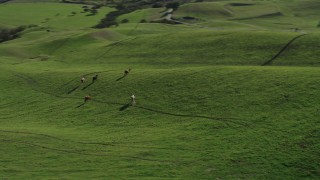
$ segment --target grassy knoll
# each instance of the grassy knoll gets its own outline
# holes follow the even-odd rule
[[[128,41],[124,44],[120,44],[112,49],[115,50],[103,55],[109,61],[114,61],[121,62],[124,60],[133,63],[143,62],[150,64],[199,64],[250,65],[257,65],[261,64],[275,54],[290,39],[296,35],[295,33],[289,34],[282,34],[263,32],[247,32],[221,31],[215,32],[206,30],[202,31],[195,31],[182,33],[153,35],[141,37]],[[117,53],[120,50],[124,52],[120,54]],[[188,39],[194,39],[191,41]]]
[[[317,0],[308,0],[306,1],[240,1],[221,1],[215,2],[193,3],[184,4],[174,13],[174,17],[181,19],[184,17],[195,17],[197,21],[193,20],[189,22],[192,23],[213,27],[218,27],[227,29],[234,28],[242,29],[244,25],[251,26],[251,29],[276,29],[289,30],[293,28],[298,28],[307,31],[316,31],[320,4]]]
[[[110,8],[104,7],[98,10],[98,14],[90,16],[90,13],[83,13],[82,5],[55,3],[8,3],[0,6],[0,20],[1,24],[14,26],[27,25],[34,24],[45,28],[54,30],[59,29],[65,30],[79,28],[88,28],[93,26],[98,23],[101,18],[107,13],[113,10]]]
[[[162,12],[164,11],[163,8],[151,8],[149,9],[143,9],[139,10],[126,14],[122,15],[117,18],[118,20],[118,22],[120,22],[125,19],[126,19],[131,23],[138,23],[142,20],[146,20],[148,22],[153,20],[157,20],[160,19],[163,14]]]
[[[296,1],[254,2],[256,7],[236,6],[234,1],[205,2],[185,4],[177,12],[177,16],[187,12],[205,20],[194,25],[173,25],[153,23],[138,23],[142,17],[148,21],[158,17],[158,9],[139,10],[119,17],[118,21],[129,19],[128,23],[105,29],[89,29],[112,8],[101,8],[96,16],[87,16],[81,12],[81,5],[54,3],[8,3],[0,5],[0,23],[10,27],[32,24],[39,25],[19,33],[21,37],[0,44],[0,179],[320,179],[319,88],[319,31],[310,27],[315,17],[305,9],[316,9],[316,2],[311,0],[304,3]],[[309,27],[308,34],[290,41],[304,32],[292,32],[282,25],[270,25],[274,22],[282,23],[285,18],[302,20],[307,17],[311,18],[302,26]],[[266,11],[281,11],[284,15],[280,17],[259,17],[259,8],[270,7]],[[304,7],[295,18],[290,13],[299,6]],[[224,16],[223,8],[228,8],[237,16]],[[137,97],[135,106],[129,106],[131,93]],[[123,76],[123,69],[133,68],[128,76]],[[217,22],[221,23],[215,29],[205,25]],[[90,94],[93,100],[84,103],[83,97]],[[261,65],[279,54],[267,67]],[[99,75],[98,80],[92,84],[91,79],[95,74]],[[83,75],[87,80],[83,85],[79,82]],[[32,15],[28,12],[33,9],[40,9]],[[210,22],[211,15],[218,19]],[[73,11],[78,12],[73,16],[69,16]],[[215,6],[212,13],[211,5]]]
[[[149,32],[158,27],[164,27],[167,25],[158,25],[152,26],[140,25],[136,26],[132,24],[130,27],[136,29],[119,29],[120,34],[112,31],[104,30],[94,30],[91,32],[76,31],[57,33],[51,36],[43,36],[43,38],[35,41],[31,38],[39,33],[30,33],[30,38],[26,35],[25,37],[13,41],[11,45],[0,47],[0,51],[5,56],[13,56],[20,48],[23,53],[23,48],[28,45],[29,50],[27,54],[17,54],[18,57],[24,57],[23,62],[31,61],[37,57],[43,55],[50,56],[50,60],[61,61],[67,63],[88,63],[88,62],[122,64],[131,63],[138,64],[143,63],[152,65],[189,64],[234,65],[260,65],[271,58],[276,54],[293,38],[299,35],[299,33],[283,33],[260,31],[244,31],[240,32],[230,31],[215,31],[198,29],[197,31],[191,31],[190,28],[186,28],[181,31],[174,33],[162,33],[166,31],[174,32],[175,29],[165,28],[162,30],[154,30],[161,33],[146,35],[146,29],[150,27]],[[120,35],[124,32],[136,34],[137,36]],[[314,61],[316,57],[312,56],[309,61]],[[79,53],[83,55],[72,58]],[[12,53],[12,46],[16,47]],[[193,41],[188,40],[193,37]],[[50,34],[45,31],[44,34]],[[313,44],[304,44],[310,46]],[[228,54],[224,53],[228,50]]]
[[[8,94],[8,98],[1,109],[3,123],[1,147],[3,166],[1,171],[2,177],[71,177],[75,178],[114,177],[204,178],[215,177],[241,178],[292,177],[316,177],[318,174],[315,156],[319,147],[316,141],[319,137],[317,121],[319,97],[316,92],[319,87],[317,82],[318,70],[313,68],[201,67],[178,68],[170,69],[137,68],[128,76],[116,82],[121,75],[120,69],[114,68],[109,69],[101,67],[105,72],[101,72],[99,81],[91,85],[87,83],[70,92],[79,85],[78,78],[84,68],[45,72],[45,70],[34,73],[27,69],[11,72],[2,71],[3,82],[7,82],[2,89],[2,94]],[[131,92],[137,94],[138,102],[137,107],[125,107]],[[94,96],[94,101],[83,105],[81,96],[90,93]],[[27,166],[23,164],[29,161],[33,162]],[[12,157],[11,153],[20,154]],[[305,87],[310,90],[305,93]]]
[[[319,43],[320,34],[318,33],[313,33],[315,34],[310,34],[303,37],[294,42],[283,55],[279,57],[279,59],[275,61],[274,65],[289,65],[302,66],[306,65],[311,66],[318,66],[320,62],[319,59],[319,51],[316,50],[320,47]]]

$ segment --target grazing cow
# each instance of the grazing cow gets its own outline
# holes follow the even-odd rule
[[[93,83],[98,79],[98,75],[96,75],[92,77],[92,83]]]
[[[124,76],[128,75],[131,70],[131,68],[127,69],[124,71]]]
[[[81,79],[81,83],[84,83],[85,81],[85,77],[82,77]]]
[[[135,99],[135,95],[133,94],[132,93],[131,100],[131,104],[133,107],[136,103]]]
[[[88,95],[84,97],[84,103],[88,102],[87,101],[92,99],[93,98],[89,95]]]

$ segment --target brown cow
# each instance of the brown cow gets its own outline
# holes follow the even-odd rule
[[[84,103],[88,102],[87,101],[92,99],[93,98],[89,95],[88,95],[84,97]]]
[[[124,71],[124,76],[128,75],[131,70],[131,68],[127,69]]]

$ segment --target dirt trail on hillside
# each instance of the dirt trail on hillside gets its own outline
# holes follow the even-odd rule
[[[300,35],[299,35],[290,40],[278,53],[269,60],[263,63],[262,66],[270,65],[282,54],[286,51],[291,44],[299,38],[308,34],[302,34]]]

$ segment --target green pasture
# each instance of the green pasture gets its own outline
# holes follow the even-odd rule
[[[20,38],[0,43],[0,123],[0,179],[320,179],[319,111],[320,107],[319,28],[312,27],[317,21],[318,2],[314,0],[298,1],[220,1],[183,4],[173,15],[180,19],[185,16],[192,16],[200,19],[177,25],[148,22],[161,18],[162,8],[150,8],[138,10],[118,17],[119,26],[102,29],[90,28],[109,12],[115,10],[107,7],[100,8],[94,17],[81,12],[83,5],[56,3],[35,3],[18,1],[0,4],[0,29],[33,24],[38,26],[28,28],[19,34]],[[133,93],[136,97],[136,106],[130,106],[130,97]],[[93,99],[85,103],[83,98],[89,94]],[[128,68],[133,69],[125,77],[123,71]],[[98,75],[98,81],[91,82],[94,75]],[[80,82],[81,76],[86,78],[85,84]],[[291,30],[299,24],[298,31]],[[281,12],[267,17],[263,15]],[[124,19],[128,19],[128,23],[120,23]],[[144,18],[147,23],[138,23]]]
[[[31,25],[31,24],[35,25],[55,31],[57,29],[67,30],[72,29],[76,29],[89,28],[97,24],[107,13],[112,11],[113,9],[105,7],[98,9],[98,13],[96,15],[92,15],[88,12],[84,12],[82,7],[83,5],[68,4],[56,3],[8,3],[0,6],[0,24],[11,26]]]
[[[80,85],[79,79],[85,67],[55,70],[57,67],[44,66],[41,71],[38,67],[32,71],[32,67],[24,69],[14,68],[9,72],[1,70],[4,84],[1,93],[9,97],[0,104],[3,124],[1,131],[2,177],[37,178],[53,177],[58,178],[149,178],[153,177],[164,178],[277,178],[302,177],[314,178],[318,176],[317,154],[319,133],[318,112],[317,113],[319,97],[317,93],[319,72],[317,68],[243,67],[193,67],[162,69],[143,67],[134,69],[127,77],[118,80],[122,75],[120,67],[101,67],[91,70],[93,74],[87,75],[88,83]],[[137,105],[133,107],[127,106],[131,92],[137,95]],[[83,96],[90,93],[94,97],[93,101],[83,104]],[[90,79],[95,73],[100,75],[98,82],[91,84]],[[19,156],[11,156],[14,152]]]
[[[202,25],[204,24],[209,27],[220,27],[225,29],[236,28],[235,23],[238,23],[240,29],[242,28],[241,24],[251,26],[255,29],[254,26],[261,28],[259,29],[284,30],[290,31],[293,28],[298,28],[307,31],[313,31],[318,30],[317,26],[319,19],[319,11],[320,3],[315,0],[308,0],[304,1],[220,1],[214,2],[192,3],[182,5],[178,10],[174,12],[174,17],[187,22],[190,20],[183,20],[183,17],[192,17],[197,19],[190,21],[190,23]],[[223,20],[224,24],[219,23]]]

